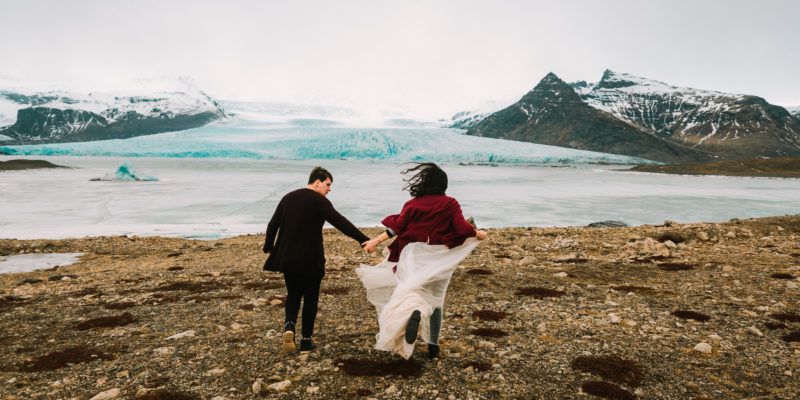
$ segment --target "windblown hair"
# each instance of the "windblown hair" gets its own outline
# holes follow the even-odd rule
[[[418,163],[415,167],[409,168],[401,173],[406,174],[413,173],[412,177],[405,179],[406,185],[403,189],[409,191],[412,197],[417,197],[432,194],[445,194],[448,184],[448,178],[446,173],[434,163]]]
[[[328,178],[330,178],[332,183],[333,178],[330,172],[323,167],[317,166],[311,172],[308,180],[308,184],[313,184],[317,179],[323,182]]]

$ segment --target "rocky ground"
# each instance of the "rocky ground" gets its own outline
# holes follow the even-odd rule
[[[762,177],[800,178],[800,158],[789,157],[763,159],[727,160],[702,163],[666,165],[640,165],[633,167],[631,171],[692,175],[716,175]]]
[[[794,399],[800,397],[800,244],[800,215],[710,224],[647,226],[624,228],[509,228],[489,230],[490,237],[456,271],[448,294],[443,334],[443,355],[438,361],[428,361],[422,344],[410,362],[372,350],[377,319],[353,270],[360,263],[376,263],[379,256],[364,254],[354,242],[333,231],[326,232],[328,262],[316,337],[320,350],[307,356],[280,353],[284,287],[280,274],[262,272],[261,236],[245,236],[209,242],[155,237],[105,237],[63,240],[0,240],[0,256],[34,252],[84,252],[78,264],[47,271],[0,275],[0,398],[150,399],[359,398],[499,399],[503,398],[586,399],[601,397],[619,399]]]

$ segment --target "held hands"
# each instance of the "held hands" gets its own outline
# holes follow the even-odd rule
[[[476,235],[475,237],[479,240],[483,240],[487,238],[487,234],[485,231],[481,230],[476,230]]]
[[[375,239],[371,239],[363,243],[362,244],[363,249],[368,253],[374,253],[379,242]]]

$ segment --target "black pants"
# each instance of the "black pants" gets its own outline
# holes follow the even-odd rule
[[[285,323],[291,322],[294,326],[296,324],[301,302],[303,302],[302,321],[302,338],[309,338],[313,335],[314,324],[317,312],[320,288],[322,276],[308,276],[300,274],[290,273],[285,273],[284,277],[288,293],[285,304]]]

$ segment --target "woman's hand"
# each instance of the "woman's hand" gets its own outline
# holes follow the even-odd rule
[[[363,246],[364,250],[368,252],[368,253],[372,253],[376,251],[376,248],[379,242],[376,239],[372,239],[365,242],[364,242]]]
[[[476,235],[475,237],[479,240],[483,240],[487,238],[487,234],[485,231],[481,230],[476,230]]]

